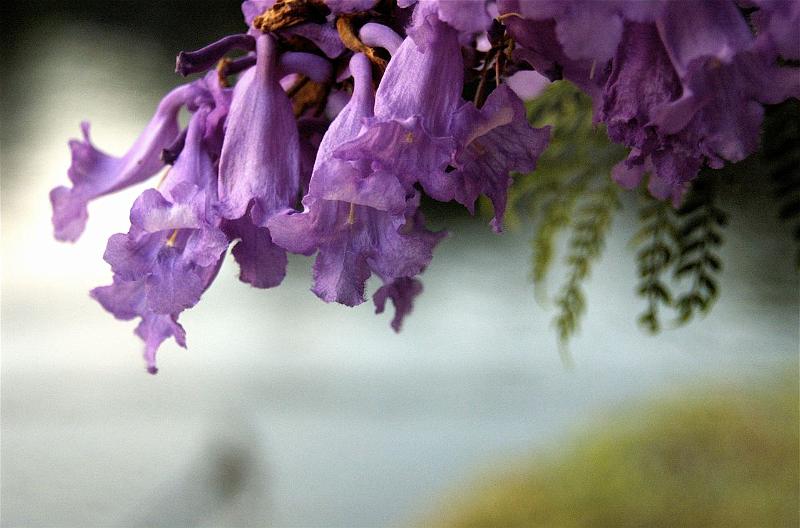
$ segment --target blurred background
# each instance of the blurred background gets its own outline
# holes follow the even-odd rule
[[[580,332],[570,344],[573,367],[561,363],[548,304],[536,302],[530,280],[532,228],[523,224],[497,237],[482,218],[469,218],[448,208],[430,211],[434,225],[451,229],[423,278],[425,290],[399,336],[390,331],[388,315],[374,316],[371,301],[354,309],[321,303],[309,290],[311,258],[293,258],[284,284],[266,292],[237,282],[237,268],[228,261],[200,304],[181,317],[188,334],[189,351],[167,342],[160,351],[158,376],[146,375],[133,322],[118,322],[87,296],[92,287],[110,282],[111,275],[102,255],[108,235],[127,230],[129,204],[148,184],[91,203],[89,227],[76,245],[55,243],[51,235],[49,189],[67,181],[68,139],[79,135],[79,121],[89,119],[98,148],[121,155],[146,124],[163,92],[182,81],[173,73],[175,53],[242,29],[238,2],[95,1],[7,3],[3,4],[2,151],[2,440],[0,522],[9,527],[267,526],[284,527],[497,526],[798,526],[798,355],[800,319],[798,276],[791,257],[791,235],[770,211],[774,207],[763,185],[733,187],[721,198],[732,219],[726,234],[718,304],[705,319],[651,338],[634,324],[643,302],[634,293],[636,269],[628,242],[637,225],[635,201],[626,197],[604,253],[587,284],[588,309]]]

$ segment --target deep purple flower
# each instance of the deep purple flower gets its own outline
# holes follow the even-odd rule
[[[682,97],[654,109],[653,120],[662,133],[673,134],[685,129],[694,129],[702,139],[700,147],[703,154],[721,166],[721,160],[739,161],[757,149],[763,113],[762,103],[772,104],[780,102],[791,96],[800,96],[800,71],[796,68],[783,68],[774,63],[774,57],[757,48],[755,39],[734,3],[722,1],[708,1],[685,7],[669,4],[657,23],[662,40],[682,83]]]
[[[665,49],[654,24],[627,22],[621,43],[612,63],[612,69],[604,90],[599,118],[606,124],[609,137],[614,141],[632,147],[629,158],[614,169],[612,176],[624,187],[631,188],[638,185],[645,173],[651,173],[650,190],[653,195],[663,199],[671,197],[676,202],[680,200],[688,182],[698,171],[702,163],[701,156],[695,145],[682,146],[681,140],[692,140],[688,136],[678,137],[661,135],[651,122],[653,109],[678,97],[681,92],[680,81]]]
[[[774,55],[759,46],[738,9],[732,2],[719,1],[693,4],[667,4],[655,24],[626,24],[625,35],[613,61],[613,68],[604,92],[602,118],[607,124],[610,138],[634,148],[627,160],[613,171],[615,179],[627,187],[635,186],[647,172],[651,173],[649,187],[653,196],[679,203],[688,185],[705,162],[713,168],[721,168],[726,161],[740,161],[757,149],[763,114],[762,103],[777,103],[792,95],[800,94],[800,77],[796,68],[778,67]]]
[[[526,3],[520,0],[499,0],[498,5],[506,29],[515,42],[513,57],[515,61],[526,62],[538,72],[552,81],[563,79],[571,81],[591,97],[596,111],[602,99],[602,88],[607,76],[605,65],[589,59],[574,59],[566,55],[556,33],[556,24],[554,20],[534,20],[517,16]]]
[[[519,0],[517,4],[519,14],[530,20],[544,20],[551,19],[555,21],[555,34],[566,55],[574,60],[587,60],[596,62],[600,67],[614,56],[622,36],[623,24],[626,19],[640,22],[653,20],[662,7],[663,2],[658,0],[645,2],[640,0]],[[507,6],[503,5],[500,12],[510,12]]]

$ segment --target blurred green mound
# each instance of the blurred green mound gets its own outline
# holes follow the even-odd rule
[[[518,468],[503,475],[484,476],[475,487],[458,495],[436,516],[425,521],[423,526],[491,528],[539,527],[556,528],[581,527],[797,527],[799,486],[798,429],[798,384],[796,374],[777,383],[769,390],[746,390],[727,387],[713,388],[602,421],[571,445],[557,447],[552,455],[521,461]]]

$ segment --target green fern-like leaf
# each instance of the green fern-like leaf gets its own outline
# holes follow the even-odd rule
[[[639,316],[638,323],[652,334],[659,332],[661,328],[660,308],[670,308],[673,304],[673,295],[668,275],[669,267],[674,263],[677,251],[674,242],[677,232],[674,220],[674,211],[669,203],[657,200],[648,194],[643,192],[639,215],[641,226],[632,239],[631,244],[639,247],[636,257],[639,279],[637,293],[647,301],[647,309]]]
[[[527,174],[517,174],[510,195],[512,222],[522,223],[520,217],[533,222],[535,231],[532,242],[533,256],[532,277],[537,288],[541,288],[555,259],[555,249],[558,238],[570,226],[570,220],[581,197],[587,190],[596,185],[597,178],[607,179],[611,169],[626,154],[623,148],[610,142],[603,128],[595,126],[592,121],[591,99],[565,80],[554,83],[542,94],[528,104],[528,120],[535,126],[551,125],[553,129],[549,146],[537,162],[537,171]]]
[[[698,314],[706,315],[718,297],[718,287],[716,277],[721,271],[722,267],[721,261],[717,253],[723,241],[721,230],[727,223],[727,214],[715,205],[715,187],[719,178],[709,171],[703,171],[695,182],[683,206],[675,212],[679,220],[677,229],[674,230],[674,242],[677,249],[677,257],[673,270],[673,276],[676,281],[689,284],[688,290],[682,293],[675,299],[674,306],[677,311],[676,323],[680,325],[685,324]]]
[[[620,207],[618,188],[607,176],[601,186],[586,193],[576,210],[571,226],[571,233],[566,258],[568,271],[567,278],[556,298],[558,312],[554,321],[563,350],[567,342],[577,331],[580,319],[585,311],[586,305],[583,284],[590,274],[593,263],[601,256],[605,243],[605,239],[611,227],[614,211]]]
[[[611,168],[625,156],[625,149],[608,141],[604,128],[592,122],[591,99],[565,80],[551,84],[546,91],[528,104],[529,121],[536,126],[551,125],[553,129],[549,147],[538,160],[536,172],[528,174],[517,174],[510,195],[511,210],[516,219],[524,218],[533,224],[532,253],[532,276],[538,297],[543,296],[544,286],[553,263],[558,260],[557,250],[559,238],[569,232],[565,262],[566,278],[554,300],[557,312],[554,321],[563,353],[566,360],[566,343],[577,330],[586,305],[582,282],[589,276],[592,264],[600,256],[614,212],[619,206],[616,186],[609,178]]]

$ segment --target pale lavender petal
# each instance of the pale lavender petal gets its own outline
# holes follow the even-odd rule
[[[170,337],[174,338],[178,345],[185,348],[186,344],[185,330],[177,321],[177,316],[152,314],[148,314],[143,316],[141,321],[135,330],[136,335],[140,337],[145,343],[145,349],[143,355],[146,362],[148,372],[155,375],[158,371],[156,363],[156,354],[158,349],[163,342]]]
[[[546,77],[535,71],[518,71],[506,79],[506,84],[524,101],[532,100],[545,90],[552,82]]]
[[[165,247],[159,252],[151,270],[145,281],[145,293],[147,301],[147,308],[155,314],[173,314],[195,305],[199,300],[206,286],[197,270],[187,265],[181,257],[181,251],[174,247]]]
[[[106,311],[110,312],[116,318],[124,320],[129,320],[142,314],[145,306],[144,290],[142,281],[126,281],[117,275],[114,276],[112,285],[97,287],[90,291],[91,297],[98,301]]]
[[[278,82],[275,43],[270,35],[262,35],[257,38],[258,64],[244,74],[235,87],[219,167],[219,195],[222,213],[226,218],[235,219],[244,215],[253,202],[254,220],[262,226],[271,214],[292,205],[296,198],[299,187],[299,143],[297,127],[289,100]]]
[[[240,268],[240,280],[258,288],[269,288],[279,285],[285,276],[286,271],[287,259],[285,250],[279,247],[273,242],[270,231],[266,228],[253,225],[249,217],[245,216],[239,219],[226,222],[224,229],[230,238],[239,240],[231,251]]]
[[[152,176],[164,166],[161,156],[162,151],[173,143],[180,133],[177,119],[180,108],[200,95],[201,86],[193,83],[173,90],[162,100],[155,114],[145,129],[126,154],[118,159],[95,149],[90,140],[88,123],[82,123],[83,141],[75,140],[69,141],[73,159],[67,175],[73,184],[73,188],[59,187],[51,191],[51,202],[53,206],[53,222],[55,229],[55,237],[60,240],[75,241],[84,229],[87,217],[86,205],[90,200],[137,183]]]
[[[312,291],[325,302],[336,302],[349,306],[355,306],[365,301],[364,294],[365,284],[370,275],[370,269],[367,263],[369,249],[361,246],[359,237],[341,236],[331,239],[320,245],[318,254],[313,269],[313,277],[314,281]],[[347,204],[341,204],[337,207],[347,207]],[[331,204],[338,204],[335,202],[327,202]]]

